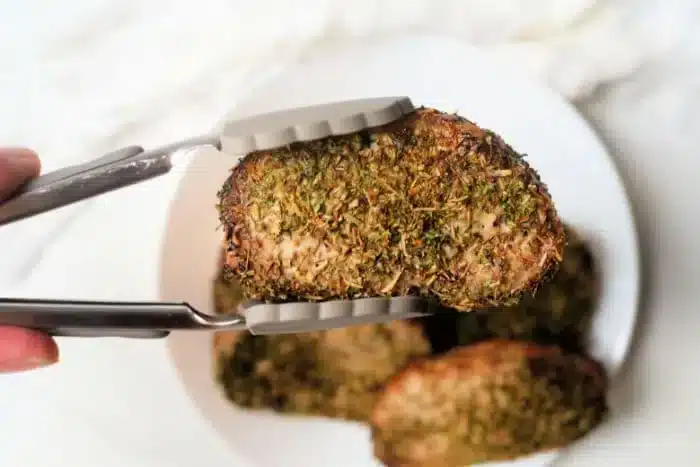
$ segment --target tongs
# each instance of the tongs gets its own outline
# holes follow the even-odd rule
[[[173,166],[172,157],[176,152],[210,145],[221,152],[223,157],[229,155],[240,156],[248,153],[336,135],[348,134],[387,124],[415,110],[408,97],[385,97],[331,103],[268,113],[226,123],[218,133],[193,138],[151,150],[136,146],[121,148],[90,162],[62,169],[40,176],[24,186],[12,197],[0,205],[0,226],[68,205],[168,173]],[[186,302],[121,302],[23,299],[0,299],[0,324],[40,329],[57,336],[155,338],[165,337],[174,330],[247,330],[254,334],[303,332],[422,316],[433,312],[436,304],[418,297],[404,296],[316,302],[266,303],[251,301],[243,302],[229,314],[215,316],[200,312]]]

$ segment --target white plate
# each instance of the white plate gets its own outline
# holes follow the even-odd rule
[[[333,100],[388,95],[408,95],[418,104],[457,112],[499,133],[518,150],[525,153],[549,187],[562,218],[576,228],[592,245],[603,275],[604,289],[593,327],[590,350],[613,374],[622,364],[628,350],[637,312],[639,269],[637,240],[629,203],[611,158],[587,123],[563,99],[546,88],[522,77],[517,71],[491,62],[476,50],[446,39],[413,37],[368,46],[323,51],[257,89],[231,113],[237,116]],[[232,449],[258,467],[351,467],[379,465],[371,456],[368,429],[349,423],[279,416],[238,410],[225,401],[212,379],[211,335],[176,333],[169,340],[170,353],[188,393],[217,433],[228,441]],[[211,289],[221,237],[215,208],[216,194],[234,161],[213,151],[202,151],[194,155],[171,207],[162,264],[162,298],[170,300],[187,299],[204,312],[212,312]],[[556,457],[554,452],[506,465],[523,467],[544,465]]]

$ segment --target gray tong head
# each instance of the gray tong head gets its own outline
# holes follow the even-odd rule
[[[225,123],[217,134],[198,137],[148,151],[139,146],[131,146],[114,151],[88,163],[66,168],[40,176],[27,184],[9,199],[0,204],[0,226],[86,199],[167,173],[172,167],[171,156],[177,151],[207,145],[213,146],[225,155],[240,156],[248,153],[336,135],[349,134],[390,123],[414,111],[412,101],[406,97],[382,97],[336,102],[272,112]],[[435,305],[418,297],[397,297],[317,302],[298,302],[275,304],[250,302],[242,304],[233,315],[213,316],[201,313],[187,303],[114,302],[59,300],[0,299],[0,324],[41,329],[55,335],[80,336],[165,337],[173,330],[197,330],[246,329],[255,334],[302,332],[416,317],[431,313]]]
[[[171,331],[198,331],[245,330],[257,335],[306,332],[354,325],[385,322],[390,320],[420,317],[434,312],[435,303],[416,297],[397,297],[393,298],[373,298],[307,303],[300,302],[276,304],[249,302],[242,304],[235,314],[213,316],[202,313],[187,303],[71,301],[50,300],[0,299],[0,325],[37,329],[55,336],[94,337],[159,338],[168,336]]]

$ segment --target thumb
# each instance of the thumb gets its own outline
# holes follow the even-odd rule
[[[38,331],[13,327],[0,326],[0,373],[23,371],[50,365],[58,361],[58,349],[56,344],[50,336]]]
[[[38,156],[32,151],[28,149],[15,148],[0,149],[0,200],[4,199],[30,179],[35,177],[39,174],[41,166]]]

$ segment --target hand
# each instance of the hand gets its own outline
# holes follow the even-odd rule
[[[46,366],[58,362],[58,349],[54,340],[49,336],[38,331],[5,326],[0,326],[0,373],[23,371]],[[26,149],[0,149],[0,202],[7,197],[28,180],[38,176],[41,167],[39,157],[33,152]],[[0,245],[0,252],[3,248],[10,248],[10,245]]]

